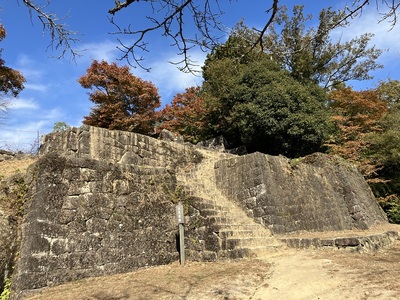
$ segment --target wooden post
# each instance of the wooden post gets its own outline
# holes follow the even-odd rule
[[[180,264],[183,266],[185,263],[185,257],[184,238],[184,213],[183,206],[181,202],[179,202],[176,207],[176,215],[177,221],[179,228],[179,242]]]

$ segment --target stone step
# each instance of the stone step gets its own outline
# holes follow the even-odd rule
[[[280,241],[285,244],[290,248],[299,248],[297,249],[314,248],[318,249],[321,248],[347,248],[355,250],[360,252],[372,250],[375,251],[381,248],[389,245],[395,240],[400,238],[399,232],[391,231],[386,231],[388,232],[383,232],[372,235],[367,235],[342,237],[322,238],[298,237],[293,237],[279,238],[279,242]]]
[[[262,237],[248,237],[246,238],[230,238],[223,241],[222,242],[222,248],[228,250],[232,250],[236,248],[243,248],[260,247],[264,246],[265,247],[270,244],[274,243],[277,241],[273,238],[269,237],[270,238]]]
[[[230,259],[254,256],[268,252],[271,248],[278,247],[282,247],[283,243],[279,243],[272,235],[269,229],[264,227],[260,224],[255,223],[253,219],[249,218],[243,210],[236,204],[232,201],[224,196],[216,187],[214,176],[214,166],[219,157],[210,158],[202,163],[204,164],[182,174],[178,177],[178,183],[184,187],[184,193],[186,197],[192,197],[194,207],[200,211],[200,214],[208,219],[210,228],[218,238],[220,250],[217,253],[216,259]],[[209,257],[212,258],[211,252]]]
[[[270,244],[266,246],[255,247],[247,248],[248,253],[248,257],[260,257],[258,258],[264,257],[268,257],[272,254],[276,253],[282,250],[286,247],[284,244],[277,242]]]
[[[209,210],[213,210],[217,212],[232,212],[234,208],[233,206],[228,206],[219,204],[214,200],[206,199],[198,197],[195,197],[195,203],[192,203],[193,207],[198,208],[196,209],[208,211]],[[209,213],[213,215],[215,213]]]
[[[234,259],[245,258],[250,257],[251,252],[252,251],[247,248],[235,248],[237,249],[229,250],[224,250],[218,251],[217,256],[219,260],[230,259]]]
[[[223,197],[219,190],[211,190],[207,191],[205,190],[189,189],[183,189],[183,194],[186,198],[193,197],[197,198],[201,198],[205,200],[210,201],[220,202],[221,198],[223,198]],[[225,203],[228,204],[229,204],[229,202]]]
[[[207,184],[203,184],[199,183],[196,180],[196,185],[193,191],[199,191],[208,193],[211,192],[221,192],[214,186],[216,185],[211,183]]]
[[[213,200],[211,197],[199,196],[193,196],[192,200],[193,199],[194,199],[199,202],[206,203],[209,207],[213,207],[214,205],[214,209],[218,209],[223,208],[228,208],[232,211],[238,211],[243,212],[232,200],[232,202],[228,200],[223,200],[224,196],[220,195],[217,197],[213,197]]]
[[[234,249],[228,250],[224,250],[218,251],[217,255],[218,259],[233,259],[248,258],[265,257],[272,256],[270,255],[276,253],[285,248],[283,244],[276,243],[271,245],[252,247],[238,247]]]
[[[259,229],[257,230],[243,230],[237,229],[239,230],[227,230],[219,231],[218,234],[219,237],[224,239],[233,238],[239,238],[258,237],[267,238],[272,237],[271,233],[266,230]]]
[[[224,206],[214,209],[209,208],[203,209],[198,209],[200,210],[200,214],[205,217],[217,217],[231,220],[231,223],[243,223],[243,219],[247,217],[244,213],[228,207],[222,207]],[[213,222],[215,221],[213,220],[209,220]]]
[[[221,202],[219,200],[223,197],[220,193],[219,191],[201,190],[191,190],[189,191],[185,191],[184,194],[187,197],[199,197],[208,200]]]
[[[264,230],[268,232],[269,232],[269,230],[261,225],[256,223],[239,223],[241,224],[235,223],[231,223],[225,224],[227,223],[223,224],[218,224],[219,231],[227,231],[231,230],[233,231],[248,230],[253,231]]]
[[[223,215],[209,216],[208,218],[209,222],[220,226],[220,228],[233,228],[229,226],[236,225],[247,225],[247,224],[251,225],[253,224],[259,228],[264,228],[259,226],[261,226],[262,225],[256,223],[252,223],[252,220],[249,220],[247,216],[241,215],[229,214],[231,215],[221,216]],[[256,230],[255,226],[253,229]]]
[[[202,209],[200,212],[200,213],[202,216],[211,217],[211,216],[218,217],[225,217],[229,216],[229,211],[230,210],[226,211],[223,210],[228,208],[221,208],[220,210],[212,209]]]

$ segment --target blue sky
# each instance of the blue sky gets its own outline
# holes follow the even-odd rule
[[[88,100],[87,91],[77,83],[77,79],[85,74],[93,59],[111,62],[117,61],[121,54],[116,48],[118,44],[116,35],[109,35],[116,29],[109,23],[107,11],[115,1],[100,1],[90,0],[82,1],[72,0],[68,1],[52,0],[47,10],[55,13],[60,17],[69,16],[62,21],[68,24],[71,30],[79,32],[79,41],[74,48],[84,50],[81,57],[72,63],[68,55],[62,59],[51,58],[59,53],[46,49],[50,41],[47,32],[43,33],[42,27],[36,16],[31,20],[27,9],[17,0],[0,0],[0,21],[6,28],[7,36],[0,46],[3,50],[2,58],[6,61],[6,65],[22,72],[27,80],[24,90],[17,99],[11,99],[11,108],[4,124],[0,125],[0,148],[9,148],[28,151],[38,135],[42,135],[52,131],[55,122],[61,121],[73,126],[80,126],[84,116],[89,114],[92,103]],[[364,12],[362,18],[356,19],[351,27],[336,33],[337,37],[343,40],[369,32],[377,34],[371,43],[379,48],[387,50],[378,61],[386,67],[374,74],[375,80],[361,83],[353,82],[353,86],[358,89],[373,87],[378,80],[399,79],[400,57],[400,25],[390,30],[390,26],[386,23],[377,24],[378,17],[374,4]],[[177,61],[176,48],[169,47],[170,41],[158,35],[151,35],[150,52],[145,55],[145,65],[152,68],[151,73],[140,69],[131,69],[134,75],[153,82],[158,88],[163,104],[169,103],[175,94],[183,91],[187,87],[201,83],[201,78],[180,72],[175,66],[168,63],[168,61]],[[242,17],[247,25],[260,28],[267,17],[264,12],[270,3],[264,0],[239,0],[222,6],[225,14],[222,19],[225,25],[231,29]],[[120,22],[126,24],[128,19],[134,27],[142,23],[139,16],[141,11],[134,4],[131,9],[123,10],[118,16]],[[332,1],[303,1],[295,3],[305,5],[305,11],[316,16],[322,8],[332,6]],[[206,54],[195,48],[190,54],[201,64]],[[282,1],[280,2],[291,8],[295,1]],[[336,8],[343,7],[347,2],[335,1]],[[127,63],[121,60],[120,65]]]

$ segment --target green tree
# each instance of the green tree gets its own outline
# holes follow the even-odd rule
[[[92,109],[89,116],[85,116],[83,123],[89,125],[113,129],[131,131],[144,134],[152,134],[157,120],[157,115],[155,111],[160,105],[160,97],[156,87],[151,83],[143,80],[131,74],[128,66],[119,66],[115,63],[110,64],[105,61],[98,62],[94,60],[86,75],[82,76],[78,81],[85,89],[90,89],[89,99],[96,104]]]
[[[304,6],[294,6],[292,18],[288,16],[286,8],[282,8],[278,16],[264,37],[264,49],[276,61],[289,71],[295,79],[302,81],[310,80],[326,88],[337,84],[344,83],[350,80],[360,80],[371,79],[369,72],[383,66],[376,62],[382,51],[374,47],[368,47],[372,34],[366,33],[347,42],[333,42],[331,36],[333,30],[347,25],[340,21],[345,18],[346,11],[332,11],[330,7],[321,11],[319,15],[319,23],[316,28],[306,26],[306,22],[312,19],[312,16],[304,16],[303,11]]]
[[[386,102],[389,109],[400,104],[400,81],[396,80],[389,80],[387,81],[380,81],[380,82],[377,88],[377,91],[381,99]]]
[[[396,223],[400,222],[400,115],[399,90],[400,86],[397,81],[381,82],[377,89],[362,91],[354,91],[350,88],[341,88],[331,92],[329,105],[333,115],[333,120],[338,129],[329,145],[330,151],[340,155],[356,164],[368,181],[380,204],[387,214],[390,221]]]
[[[209,120],[214,126],[214,134],[221,134],[234,146],[245,145],[250,152],[257,151],[275,155],[282,154],[291,157],[301,156],[323,149],[323,144],[330,128],[327,111],[324,106],[326,99],[325,91],[315,84],[296,81],[290,74],[269,58],[268,54],[256,52],[247,54],[247,50],[251,50],[250,43],[248,49],[243,48],[247,40],[242,40],[235,36],[222,46],[222,50],[217,48],[208,57],[204,67],[203,95],[208,109]],[[232,47],[233,51],[224,50],[225,47]]]
[[[383,174],[386,172],[393,173],[393,171],[400,176],[400,172],[396,172],[400,167],[400,82],[396,80],[390,80],[386,82],[380,82],[379,86],[376,89],[377,94],[381,101],[385,102],[386,114],[379,120],[378,125],[380,130],[369,135],[369,140],[372,144],[370,151],[370,153],[384,168],[384,172],[380,172]]]
[[[263,52],[258,49],[253,48],[253,41],[255,37],[255,32],[244,25],[242,21],[235,26],[232,33],[224,44],[215,47],[207,57],[203,69],[203,80],[202,93],[205,98],[205,104],[208,123],[210,124],[210,129],[213,135],[228,135],[223,129],[229,127],[227,119],[230,113],[234,100],[230,98],[230,93],[233,87],[237,84],[237,80],[241,75],[243,71],[243,66],[263,60],[268,60],[268,58]],[[240,144],[240,138],[237,136],[226,137],[235,145]],[[274,65],[274,69],[278,70],[278,67]]]
[[[381,119],[378,124],[380,127],[380,131],[374,134],[369,136],[369,140],[372,144],[370,152],[380,163],[380,164],[384,166],[386,170],[398,170],[400,167],[400,105],[395,105],[397,106],[391,108],[390,112]]]
[[[387,113],[379,120],[378,125],[380,130],[370,135],[369,140],[372,144],[371,151],[371,155],[377,159],[387,172],[397,171],[400,167],[400,81],[394,80],[385,81],[381,81],[379,85],[376,89],[377,94],[380,100],[384,102]],[[400,172],[398,172],[399,178],[400,176]]]
[[[380,131],[370,134],[368,140],[371,145],[369,149],[369,156],[379,164],[380,168],[378,172],[378,177],[380,180],[372,183],[371,186],[381,205],[388,215],[390,221],[394,223],[400,223],[400,104],[391,105],[389,112],[378,123],[381,129]]]
[[[60,132],[65,130],[69,128],[70,127],[67,123],[59,121],[60,122],[56,122],[53,127],[53,132]]]

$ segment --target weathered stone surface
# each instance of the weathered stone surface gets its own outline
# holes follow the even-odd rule
[[[16,220],[5,212],[0,208],[0,291],[4,288],[5,279],[9,278],[12,273],[12,269],[14,264],[14,257],[17,245],[17,224]]]
[[[80,278],[129,271],[146,266],[168,263],[178,258],[176,243],[175,209],[173,203],[166,196],[164,185],[173,188],[175,177],[164,168],[149,168],[132,165],[114,165],[85,158],[70,158],[51,153],[41,157],[35,167],[37,171],[36,178],[30,191],[31,199],[22,228],[22,238],[18,268],[14,276],[14,289],[18,291],[49,286]]]
[[[180,135],[174,133],[168,130],[164,129],[159,133],[158,138],[160,140],[172,141],[175,142],[180,143],[184,143],[184,138]]]
[[[167,141],[161,141],[138,134],[84,126],[45,136],[40,153],[41,157],[33,168],[36,172],[29,193],[30,200],[22,227],[22,237],[18,267],[13,278],[13,289],[16,295],[21,291],[54,285],[80,278],[131,271],[141,267],[168,263],[178,259],[177,242],[177,225],[175,219],[175,200],[171,196],[176,190],[175,169],[180,166],[185,167],[193,165],[202,159],[201,155],[195,148]],[[200,242],[196,244],[197,259],[204,260],[201,253],[204,248],[202,232],[188,226],[187,241],[193,241],[195,236]],[[211,259],[215,254],[205,252],[204,257]],[[199,223],[194,216],[189,224]]]
[[[139,166],[158,167],[165,167],[173,170],[179,166],[191,164],[201,161],[201,155],[192,147],[166,140],[159,140],[146,136],[130,132],[109,130],[102,128],[93,127],[85,125],[79,128],[71,128],[68,130],[44,136],[40,150],[40,154],[54,152],[64,156],[82,158],[88,158],[113,164],[117,163],[122,164],[127,164],[132,163]]]
[[[223,152],[226,150],[227,146],[227,142],[223,136],[219,136],[205,141],[202,141],[197,144],[197,146],[204,147],[210,149],[212,149],[218,151]]]
[[[253,154],[219,161],[216,165],[217,184],[222,191],[245,209],[249,215],[271,229],[273,233],[281,234],[299,231],[328,231],[345,230],[354,228],[367,229],[377,223],[387,222],[386,216],[377,203],[365,180],[355,167],[340,159],[318,153],[307,157],[300,161],[291,161],[286,158],[255,153]]]
[[[388,231],[380,234],[360,236],[345,237],[327,238],[285,238],[279,239],[283,242],[289,247],[292,248],[304,249],[307,248],[323,248],[325,247],[342,249],[343,248],[361,252],[370,251],[375,251],[380,249],[391,244],[395,240],[399,239],[399,232],[392,231]]]

